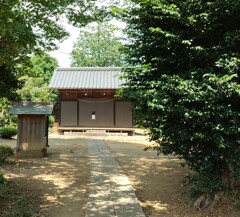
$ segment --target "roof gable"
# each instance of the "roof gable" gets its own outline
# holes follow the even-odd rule
[[[73,67],[69,68],[58,68],[54,71],[49,87],[53,89],[117,89],[121,87],[125,82],[125,80],[119,78],[122,74],[121,72],[121,68],[117,67]]]

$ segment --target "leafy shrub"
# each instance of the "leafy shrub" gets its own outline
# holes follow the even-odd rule
[[[226,183],[223,182],[221,178],[222,177],[219,177],[215,174],[213,172],[212,176],[211,174],[200,174],[200,173],[194,176],[193,177],[193,182],[195,190],[204,193],[210,193],[218,191],[223,191],[221,190],[227,189]]]
[[[5,162],[7,158],[14,155],[14,149],[8,145],[0,145],[0,165],[1,165]]]
[[[18,120],[18,116],[16,115],[12,115],[12,123],[13,125],[17,125]]]
[[[0,115],[0,121],[4,120],[4,116],[1,112]]]
[[[1,112],[0,115],[0,126],[4,126],[4,116]]]
[[[52,126],[55,121],[55,120],[54,116],[49,116],[49,125]]]
[[[17,135],[17,131],[16,128],[10,127],[3,127],[5,128],[0,128],[0,137],[4,138],[9,139],[14,136]]]

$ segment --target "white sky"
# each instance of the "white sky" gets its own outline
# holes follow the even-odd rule
[[[59,49],[48,53],[50,54],[50,55],[58,60],[59,66],[60,67],[70,67],[71,60],[70,58],[70,54],[72,50],[74,42],[76,42],[78,36],[80,31],[80,29],[72,26],[65,22],[63,25],[70,34],[69,38],[66,39],[66,40],[59,44]]]

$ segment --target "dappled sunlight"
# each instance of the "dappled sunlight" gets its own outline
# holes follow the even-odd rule
[[[105,137],[105,141],[114,142],[121,142],[126,144],[127,143],[131,143],[129,144],[136,143],[141,144],[143,146],[148,146],[153,144],[155,143],[148,140],[150,139],[146,136],[128,136],[124,137],[116,136],[110,136],[112,137],[108,136],[110,137]]]
[[[128,177],[124,174],[109,150],[108,149],[104,141],[99,141],[94,139],[88,140],[88,147],[90,158],[91,184],[89,192],[89,197],[86,212],[86,217],[95,216],[103,217],[108,216],[115,216],[142,217],[144,216],[143,212],[130,184]]]
[[[26,176],[22,174],[10,173],[9,173],[4,176],[8,179],[24,178]]]
[[[41,208],[46,208],[53,205],[53,203],[56,207],[56,205],[60,205],[63,204],[59,201],[59,197],[47,194],[46,193],[43,197],[44,200],[49,202],[47,203],[49,204],[42,205]]]
[[[117,201],[120,206],[121,203],[121,207],[123,205],[128,205],[128,206],[135,203],[135,200],[132,198],[127,197],[129,198],[124,198],[122,197],[117,200]]]
[[[143,137],[109,137],[102,138],[75,138],[49,139],[48,157],[42,158],[13,158],[7,164],[2,166],[1,170],[5,175],[11,186],[15,187],[17,195],[24,194],[28,198],[29,203],[42,212],[39,216],[60,217],[64,217],[69,216],[73,217],[96,216],[101,217],[116,216],[116,212],[120,216],[134,217],[141,216],[135,213],[138,202],[139,201],[147,217],[188,217],[192,216],[199,217],[214,216],[206,214],[205,215],[195,211],[189,206],[189,202],[184,195],[186,188],[182,185],[183,175],[190,171],[186,168],[178,166],[182,161],[175,156],[157,156],[156,152],[151,150],[145,151],[143,150],[147,145]],[[92,153],[89,157],[88,155],[87,141],[97,141],[97,150],[91,149]],[[105,143],[109,150],[101,148],[101,142]],[[224,207],[220,210],[224,213]],[[116,169],[118,164],[121,168]],[[112,157],[116,158],[113,162]],[[136,204],[136,195],[138,199]],[[92,171],[90,176],[89,170]]]
[[[88,157],[88,153],[86,143],[86,138],[49,139],[48,158],[28,159],[18,159],[19,165],[15,170],[8,173],[8,177],[11,179],[21,178],[22,180],[29,179],[25,184],[30,189],[38,189],[38,193],[40,197],[39,207],[51,216],[55,216],[62,217],[69,216],[69,212],[73,212],[73,210],[86,209],[87,197],[89,181],[89,166],[92,170],[93,177],[91,181],[95,188],[90,190],[92,197],[95,198],[95,202],[88,206],[92,213],[110,213],[114,214],[114,212],[124,213],[123,206],[129,213],[133,213],[136,202],[134,198],[136,194],[143,208],[145,207],[153,213],[159,212],[164,214],[172,211],[174,204],[170,204],[166,198],[166,191],[161,191],[161,186],[165,189],[174,188],[179,182],[173,179],[178,172],[180,160],[173,156],[157,156],[155,152],[151,150],[147,151],[142,150],[147,146],[146,140],[142,137],[137,138],[131,137],[109,137],[107,138],[93,138],[98,142],[105,141],[111,153],[98,147],[102,157],[99,160],[95,154]],[[109,154],[115,156],[123,172],[129,176],[121,175],[113,168],[113,163],[109,157]],[[169,197],[176,197],[175,189],[171,189]],[[106,165],[106,171],[102,171],[101,164]],[[102,187],[98,186],[99,180],[103,183]],[[87,165],[90,158],[92,161],[91,165]],[[66,204],[72,203],[69,209]],[[79,217],[79,215],[71,215],[71,217]],[[130,193],[134,188],[136,193]],[[159,188],[153,189],[158,184]],[[129,179],[133,185],[129,185]]]
[[[161,202],[154,200],[156,201],[145,200],[147,201],[141,202],[142,206],[147,207],[147,206],[153,208],[156,212],[160,212],[160,213],[164,211],[165,212],[167,212],[169,207],[169,205],[165,203],[161,203]]]
[[[114,190],[121,192],[127,191],[131,190],[131,188],[129,184],[129,179],[124,175],[119,174],[115,174],[113,175],[109,174],[109,179],[112,183],[116,183],[117,184],[117,188]]]
[[[61,158],[61,160],[66,160],[64,161],[60,161],[62,162],[56,161],[48,161],[48,166],[51,167],[64,167],[73,169],[74,168],[72,164],[68,162],[66,162],[67,158]]]
[[[123,141],[119,139],[115,141],[109,138],[105,139],[105,141],[110,151],[117,157],[140,157],[148,159],[150,158],[154,158],[159,159],[159,158],[168,159],[178,159],[177,156],[169,155],[162,155],[164,154],[157,155],[157,152],[151,149],[145,150],[144,149],[150,145],[154,144],[152,142],[148,142],[146,141],[146,137],[144,137],[145,139],[139,141],[137,140],[129,140]]]
[[[52,174],[54,175],[48,174],[43,174],[39,175],[33,176],[34,179],[46,181],[51,182],[56,186],[61,189],[66,188],[67,188],[75,183],[76,180],[71,180],[69,176],[67,177],[62,177],[62,175],[60,174]]]
[[[49,139],[50,148],[48,150],[48,156],[44,158],[20,158],[12,159],[13,163],[10,164],[1,168],[7,178],[11,183],[15,183],[19,188],[18,192],[23,192],[28,197],[30,203],[34,202],[34,206],[44,214],[43,216],[53,216],[64,217],[68,216],[75,217],[84,216],[84,211],[86,207],[89,184],[89,169],[87,151],[87,146],[85,140],[79,139],[70,139],[66,140],[60,139]]]
[[[124,172],[130,180],[133,188],[143,208],[146,215],[154,217],[168,215],[175,212],[176,207],[181,208],[175,213],[179,213],[178,217],[187,210],[186,203],[182,196],[183,190],[180,186],[183,179],[183,175],[186,171],[186,169],[180,167],[181,160],[174,156],[157,155],[156,151],[150,150],[144,151],[143,149],[149,145],[149,143],[143,143],[146,141],[120,141],[108,140],[106,139],[105,141],[111,151]],[[124,178],[122,184],[123,189],[124,191]],[[118,178],[113,176],[113,180]]]

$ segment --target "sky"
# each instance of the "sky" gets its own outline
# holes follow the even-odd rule
[[[59,49],[48,53],[50,54],[50,55],[58,60],[59,66],[60,67],[70,67],[71,60],[70,58],[70,54],[72,50],[74,42],[76,42],[78,36],[80,31],[80,29],[68,24],[66,20],[63,25],[70,34],[70,35],[66,40],[59,44],[58,43]]]
[[[58,60],[59,66],[59,67],[63,68],[70,67],[71,61],[70,54],[72,50],[73,46],[73,45],[77,40],[78,36],[80,32],[80,28],[77,28],[69,24],[68,24],[67,20],[64,20],[62,25],[63,25],[70,34],[70,35],[66,40],[61,43],[58,44],[59,47],[58,50],[53,51],[49,52],[50,55]],[[122,22],[115,20],[110,21],[110,23],[114,25],[115,25],[120,28],[124,28],[125,26],[126,25]]]

